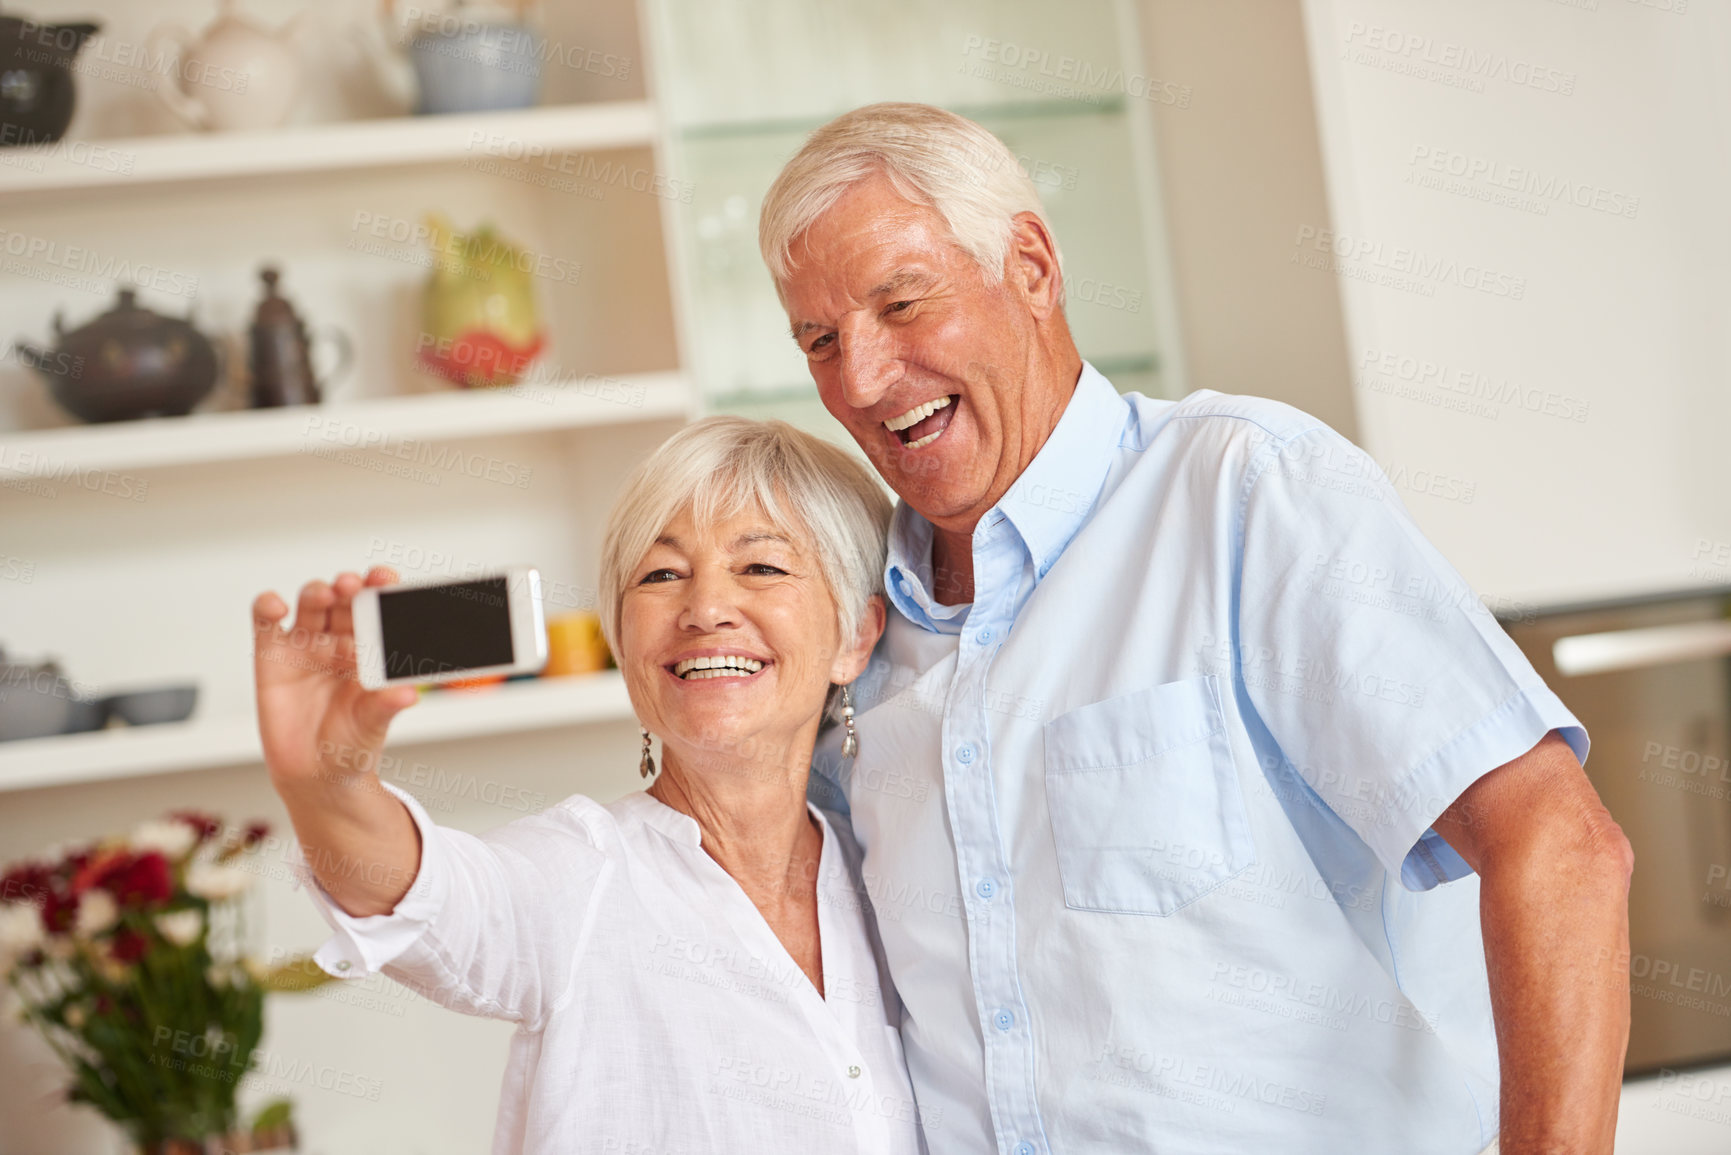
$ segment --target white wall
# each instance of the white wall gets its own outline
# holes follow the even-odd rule
[[[1188,388],[1273,397],[1307,411],[1350,438],[1358,436],[1339,294],[1333,282],[1288,262],[1283,249],[1299,222],[1327,219],[1328,209],[1300,4],[1295,0],[1140,0],[1140,20],[1147,74],[1194,93],[1188,102],[1150,103],[1157,130],[1162,209],[1171,253]]]
[[[1298,222],[1286,244],[1288,259],[1341,284],[1363,443],[1393,476],[1421,525],[1483,595],[1538,602],[1731,581],[1731,491],[1721,478],[1719,441],[1731,412],[1731,228],[1726,211],[1731,162],[1731,7],[1718,0],[1306,0],[1306,16],[1333,221]]]
[[[1362,444],[1385,466],[1421,526],[1494,607],[1731,582],[1731,491],[1722,481],[1716,440],[1731,414],[1731,235],[1726,216],[1731,160],[1731,7],[1718,0],[1480,0],[1446,5],[1414,0],[1304,0],[1332,219],[1296,222],[1284,245],[1288,263],[1340,286]],[[1626,1084],[1616,1146],[1625,1155],[1714,1155],[1731,1149],[1731,1067]],[[1470,287],[1491,270],[1490,289]]]

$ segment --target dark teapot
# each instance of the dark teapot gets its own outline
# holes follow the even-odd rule
[[[19,16],[0,15],[0,147],[58,141],[73,118],[76,90],[72,69],[73,61],[84,42],[100,28],[96,23],[44,24]]]
[[[188,321],[167,317],[137,305],[135,290],[122,287],[116,307],[70,333],[65,333],[59,312],[53,320],[58,343],[52,353],[16,342],[21,359],[47,381],[55,400],[70,413],[86,422],[106,422],[154,415],[177,416],[186,414],[216,386],[219,366],[215,346]]]

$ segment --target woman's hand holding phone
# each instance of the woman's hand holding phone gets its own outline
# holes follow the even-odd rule
[[[419,861],[419,836],[405,807],[377,784],[375,774],[391,718],[418,699],[416,687],[399,685],[371,691],[362,687],[357,675],[352,600],[361,588],[396,584],[398,575],[388,567],[372,567],[364,577],[344,571],[333,582],[309,581],[299,592],[293,628],[283,628],[289,606],[274,592],[261,593],[252,604],[257,712],[264,757],[274,787],[287,805],[308,864],[328,892],[352,915],[388,913],[407,890]],[[354,870],[360,861],[386,869]]]

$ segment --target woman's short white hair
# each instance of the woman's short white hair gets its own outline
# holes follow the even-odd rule
[[[1036,215],[1051,233],[1035,184],[1005,144],[979,124],[951,112],[926,104],[887,102],[857,108],[816,129],[779,174],[763,200],[759,224],[760,251],[779,288],[795,265],[792,243],[854,185],[879,173],[909,202],[930,205],[943,217],[955,242],[976,261],[992,284],[1002,280],[1015,216],[1023,211]]]
[[[879,481],[866,466],[838,447],[779,420],[759,421],[733,416],[715,416],[692,423],[673,435],[634,471],[610,515],[604,535],[600,568],[600,602],[604,634],[617,655],[623,596],[636,568],[670,522],[688,507],[699,526],[713,525],[755,505],[781,533],[809,545],[836,606],[843,644],[856,637],[872,595],[881,594],[891,503]]]

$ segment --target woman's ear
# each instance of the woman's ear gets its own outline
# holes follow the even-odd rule
[[[861,618],[854,644],[839,652],[832,668],[830,681],[837,684],[851,683],[863,673],[869,664],[872,653],[885,628],[886,620],[885,604],[881,596],[875,594],[870,597]]]

